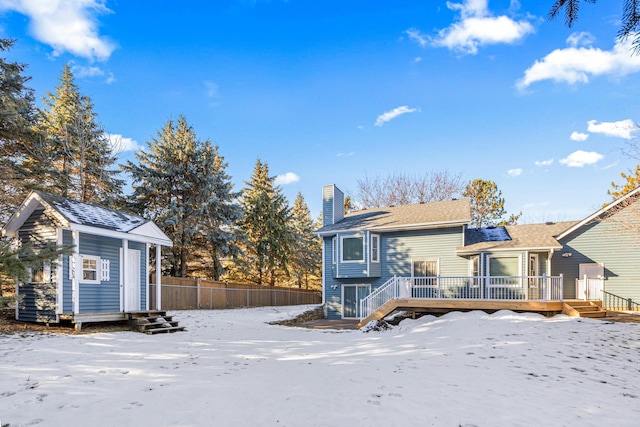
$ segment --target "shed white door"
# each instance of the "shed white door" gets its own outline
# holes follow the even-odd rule
[[[124,311],[136,311],[140,310],[140,250],[133,250],[129,249],[127,252],[127,257],[125,265],[126,270],[124,273]]]

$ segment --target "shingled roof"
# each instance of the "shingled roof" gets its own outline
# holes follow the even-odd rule
[[[357,211],[347,214],[345,218],[335,224],[325,226],[315,232],[320,235],[330,235],[340,231],[364,230],[381,231],[390,231],[403,229],[425,229],[468,224],[471,219],[469,199],[458,199],[420,204],[406,205],[394,207],[388,207]]]
[[[488,228],[470,228],[465,231],[465,246],[457,248],[457,254],[522,249],[561,249],[562,245],[557,241],[555,237],[576,224],[578,221],[570,221],[566,222],[552,222],[536,224],[529,224],[505,226]]]
[[[38,191],[32,191],[1,230],[2,235],[14,237],[23,224],[36,209],[44,208],[55,220],[57,226],[66,227],[71,229],[109,237],[116,237],[168,246],[172,246],[171,240],[154,223],[139,216],[54,195],[49,193]]]
[[[40,191],[36,191],[37,194],[68,221],[71,223],[123,232],[128,232],[149,221],[138,216],[125,213],[111,209],[69,199]]]

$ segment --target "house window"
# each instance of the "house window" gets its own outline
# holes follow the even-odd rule
[[[414,260],[412,264],[412,277],[434,277],[438,276],[439,272],[438,260]]]
[[[378,235],[371,235],[371,262],[380,262],[380,236]]]
[[[506,257],[490,257],[489,262],[489,276],[520,276],[520,257],[504,256]]]
[[[344,237],[341,239],[342,243],[342,252],[341,250],[342,257],[341,262],[355,262],[364,260],[364,241],[363,237]]]
[[[477,256],[474,256],[470,257],[469,262],[469,272],[471,276],[476,277],[480,275],[479,266],[479,256],[475,255]]]
[[[82,283],[87,283],[100,284],[100,269],[101,263],[99,257],[84,255],[80,255],[81,270],[80,281]]]
[[[337,260],[337,241],[336,237],[333,237],[332,240],[332,263],[335,264],[336,264]]]

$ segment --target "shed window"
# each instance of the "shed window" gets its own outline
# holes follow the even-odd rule
[[[100,267],[101,265],[99,257],[84,255],[80,255],[81,267],[81,271],[80,282],[87,283],[100,284]]]
[[[342,238],[342,249],[341,253],[343,262],[347,262],[364,261],[364,253],[363,249],[364,245],[364,241],[363,237],[349,237],[347,238]]]

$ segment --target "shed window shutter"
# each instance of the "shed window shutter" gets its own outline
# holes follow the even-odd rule
[[[109,281],[110,279],[110,260],[108,259],[101,259],[100,278],[101,281]]]

